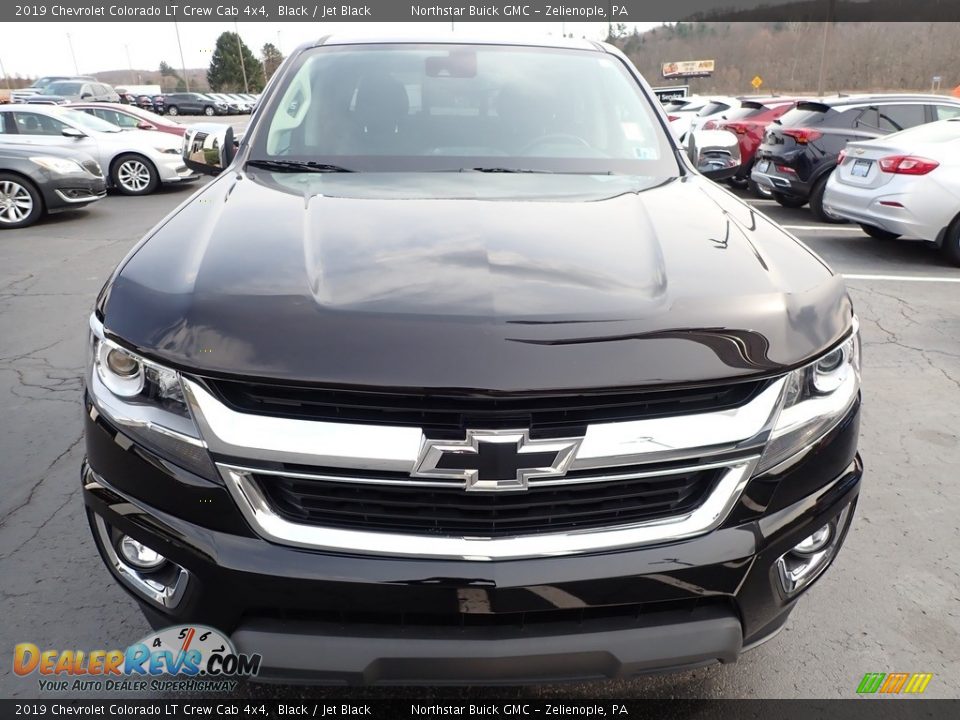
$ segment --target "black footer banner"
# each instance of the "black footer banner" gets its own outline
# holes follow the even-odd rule
[[[106,699],[86,700],[0,700],[0,718],[162,718],[172,719],[213,717],[222,718],[320,718],[324,720],[339,720],[351,718],[376,718],[386,720],[434,718],[545,718],[549,719],[620,718],[655,720],[952,720],[960,716],[960,700],[926,700],[919,698],[882,698],[846,700],[619,700],[601,699],[593,700],[493,699],[486,697],[470,700],[452,699],[425,692],[423,699],[362,699],[330,698],[282,701],[257,699],[241,700],[191,700],[187,699],[151,700]]]

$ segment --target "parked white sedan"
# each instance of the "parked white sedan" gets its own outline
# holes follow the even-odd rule
[[[858,223],[867,234],[878,239],[911,239],[936,243],[951,262],[960,266],[960,117],[923,125],[874,140],[848,143],[827,183],[822,204],[832,213]]]
[[[0,144],[63,148],[91,156],[97,160],[105,172],[109,185],[128,195],[144,195],[152,192],[162,183],[176,183],[195,180],[198,176],[185,165],[181,156],[182,141],[178,136],[141,130],[124,130],[110,123],[83,112],[52,106],[11,105],[0,107]]]
[[[683,141],[692,121],[709,101],[707,97],[688,96],[674,100],[664,104],[664,109],[667,114],[671,130],[678,141]]]
[[[738,98],[727,96],[712,96],[696,113],[691,119],[682,138],[682,142],[689,147],[689,142],[693,133],[702,128],[708,121],[719,119],[732,108],[740,108],[741,102]]]

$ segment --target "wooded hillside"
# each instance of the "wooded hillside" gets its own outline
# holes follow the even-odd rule
[[[692,92],[744,94],[754,92],[749,82],[757,74],[765,80],[760,92],[795,93],[816,91],[825,23],[745,23],[684,23],[670,24],[642,33],[626,33],[621,25],[614,41],[633,61],[652,85],[690,83]],[[960,23],[834,23],[829,28],[824,81],[824,92],[883,91],[909,90],[930,91],[933,76],[942,76],[941,92],[948,93],[960,83]],[[661,63],[714,58],[717,72],[711,78],[664,81],[661,76]]]

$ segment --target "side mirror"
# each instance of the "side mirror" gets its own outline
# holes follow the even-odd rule
[[[93,97],[93,95],[89,93],[85,93],[81,95],[81,99],[83,100],[88,99]]]
[[[232,162],[236,152],[233,129],[228,125],[207,123],[194,125],[188,128],[185,134],[182,154],[185,164],[191,169],[202,174],[217,175]]]
[[[688,156],[702,174],[711,179],[716,180],[726,179],[735,175],[741,164],[741,157],[738,140],[735,134],[724,130],[697,130],[689,134]]]
[[[63,136],[73,138],[77,140],[88,136],[83,132],[77,128],[69,127],[65,127],[61,133]]]
[[[156,128],[150,123],[146,121],[141,121],[137,123],[137,128],[143,130],[152,130]]]

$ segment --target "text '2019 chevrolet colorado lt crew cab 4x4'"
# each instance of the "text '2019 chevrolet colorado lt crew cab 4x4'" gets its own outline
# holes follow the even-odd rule
[[[624,56],[606,44],[563,40],[537,44],[328,38],[295,51],[272,79],[238,148],[225,126],[192,127],[183,148],[190,166],[218,176],[162,221],[131,251],[103,288],[90,321],[90,364],[86,379],[84,498],[95,542],[111,573],[156,626],[207,623],[230,635],[239,651],[262,654],[260,676],[359,683],[523,682],[624,675],[731,661],[782,628],[801,593],[832,563],[850,526],[863,472],[857,449],[860,396],[859,337],[851,303],[840,278],[786,231],[701,175],[672,138],[652,91]]]

